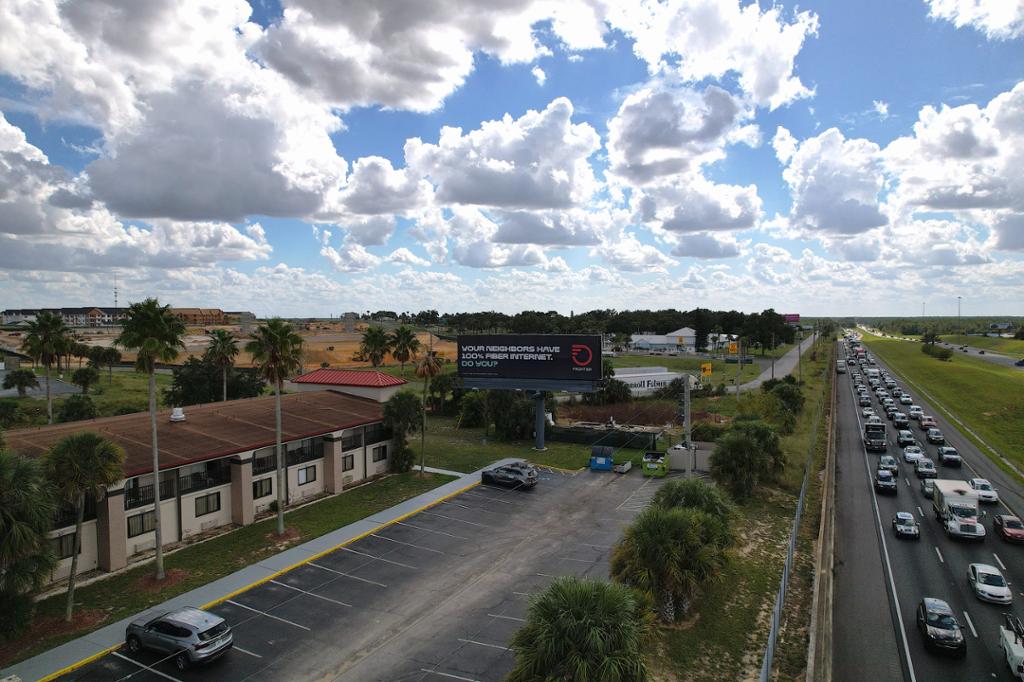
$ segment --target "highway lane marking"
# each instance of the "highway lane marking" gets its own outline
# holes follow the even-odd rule
[[[294,622],[257,609],[245,605],[230,599],[229,598],[226,602],[247,610],[251,611],[282,622],[307,631],[311,631],[311,628],[302,625]]]
[[[903,479],[905,482],[908,488],[912,486],[911,485],[909,479],[910,478],[904,477]]]
[[[488,616],[490,617],[509,620],[526,623],[526,619],[510,616],[498,614],[493,614],[489,613]]]
[[[1007,570],[1005,565],[1004,564],[998,556],[998,555],[993,552],[993,556],[1000,567],[1003,571]]]
[[[337,570],[312,562],[307,564],[307,565],[345,577],[377,586],[386,589],[387,585],[382,583],[367,579]]]
[[[925,517],[925,515],[921,507],[919,505],[916,507],[919,514],[922,519],[926,518]]]
[[[179,679],[163,673],[149,666],[116,652],[112,652],[112,655],[122,659],[153,673],[163,678],[177,682],[183,682]]]
[[[413,570],[420,570],[415,567],[410,565],[376,556],[368,553],[362,552],[346,547],[340,547],[339,550],[359,555],[386,563],[403,567]]]
[[[465,643],[471,644],[498,649],[505,651],[511,650],[507,647],[499,645],[489,643],[481,642],[474,640],[459,638],[458,641]]]
[[[472,678],[466,677],[429,669],[421,668],[421,672],[446,678],[459,680],[467,682],[480,682]]]
[[[347,603],[332,599],[328,597],[297,588],[282,582],[272,579],[269,582],[307,595],[313,597],[339,605],[347,607],[352,607],[352,605]]]
[[[944,564],[944,559],[938,546],[934,546],[935,551],[938,556],[939,561]]]
[[[260,655],[242,648],[234,644],[233,649],[253,657],[260,659],[263,657]]]
[[[978,634],[972,621],[966,609],[963,613],[972,633],[975,638],[978,638]]]

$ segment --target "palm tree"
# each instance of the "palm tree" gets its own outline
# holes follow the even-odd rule
[[[514,635],[511,647],[516,654],[517,664],[506,679],[510,682],[544,682],[558,680],[641,682],[649,678],[644,659],[644,645],[652,630],[646,602],[643,597],[622,585],[572,576],[562,576],[554,580],[546,589],[531,600],[525,625]]]
[[[651,500],[651,504],[668,509],[675,508],[689,508],[704,512],[718,520],[727,528],[736,514],[735,508],[722,491],[718,487],[700,479],[675,479],[667,482],[658,489]]]
[[[748,499],[764,475],[768,473],[770,465],[768,455],[760,449],[757,442],[750,434],[738,429],[730,429],[718,439],[710,459],[711,476],[718,483],[727,489],[735,500],[743,500]]]
[[[285,466],[281,443],[282,439],[281,414],[281,394],[285,378],[290,374],[301,370],[303,366],[303,340],[290,325],[279,318],[273,318],[256,329],[252,340],[244,348],[252,357],[253,363],[258,369],[260,375],[274,386],[275,397],[277,484],[277,533],[282,536],[285,532],[284,521]]]
[[[222,401],[227,401],[228,372],[233,366],[239,351],[236,340],[232,334],[225,330],[217,329],[210,334],[211,341],[204,355],[209,360],[215,365],[220,367],[222,371]]]
[[[389,342],[392,350],[391,351],[393,357],[400,362],[401,368],[401,373],[404,377],[404,367],[405,363],[411,360],[415,360],[422,345],[411,328],[402,324],[394,330],[390,336]]]
[[[183,322],[171,312],[170,306],[161,306],[156,298],[149,298],[142,302],[131,304],[115,344],[136,353],[135,369],[148,374],[151,433],[153,480],[155,508],[156,580],[164,580],[162,542],[162,527],[160,509],[160,476],[156,413],[157,409],[157,398],[155,372],[157,362],[170,362],[176,359],[179,351],[184,349],[183,337],[185,330]]]
[[[53,424],[53,407],[50,377],[50,368],[55,359],[59,361],[59,357],[64,351],[71,333],[61,317],[55,314],[47,312],[41,312],[34,321],[29,321],[29,330],[22,347],[36,360],[41,361],[45,368],[48,423]]]
[[[18,369],[7,373],[4,378],[3,385],[4,389],[16,388],[18,392],[19,398],[26,398],[28,388],[38,388],[38,381],[34,372],[27,369]]]
[[[391,350],[391,339],[382,326],[374,325],[367,328],[363,335],[359,351],[365,357],[369,360],[374,368],[378,367],[383,364],[383,360]]]
[[[81,387],[83,395],[87,395],[90,386],[98,382],[100,376],[98,370],[92,367],[87,367],[75,370],[71,378],[72,383]]]
[[[72,355],[78,358],[78,365],[81,369],[83,359],[88,358],[90,349],[91,348],[77,339],[76,340],[72,347]]]
[[[107,487],[123,478],[122,464],[125,458],[125,452],[121,447],[95,433],[89,432],[79,432],[63,438],[51,448],[46,457],[46,469],[59,499],[73,505],[75,510],[75,537],[68,583],[65,620],[70,622],[74,603],[74,594],[81,540],[81,535],[85,504],[87,496],[99,499]]]
[[[121,362],[122,355],[114,346],[102,348],[101,357],[102,363],[108,367],[108,383],[112,383],[112,366]]]
[[[440,373],[442,366],[440,360],[432,350],[427,352],[417,364],[415,371],[417,377],[424,379],[423,402],[423,414],[421,428],[421,474],[425,474],[425,439],[426,405],[428,392],[431,379]]]
[[[6,604],[14,602],[27,604],[28,610],[14,609],[15,618],[20,613],[31,613],[32,600],[29,593],[42,587],[49,578],[55,564],[48,537],[54,520],[55,506],[40,460],[28,459],[0,448],[0,568],[0,601]],[[28,623],[14,623],[20,631]]]
[[[678,612],[684,615],[688,610],[691,599],[699,586],[714,577],[725,561],[720,523],[706,513],[688,508],[667,509],[657,506],[648,506],[627,529],[623,537],[612,550],[611,573],[614,579],[650,594],[656,602],[659,619],[666,624],[674,622]]]

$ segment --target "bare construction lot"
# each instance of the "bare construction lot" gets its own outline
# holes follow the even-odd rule
[[[180,671],[157,653],[131,654],[125,649],[103,657],[60,678],[71,680],[404,680],[502,680],[515,663],[508,645],[526,614],[529,596],[560,574],[607,579],[609,551],[624,527],[644,506],[660,481],[642,478],[636,469],[626,476],[586,472],[568,474],[542,469],[540,482],[533,491],[519,491],[477,486],[238,595],[210,609],[233,627],[235,648],[209,666]]]

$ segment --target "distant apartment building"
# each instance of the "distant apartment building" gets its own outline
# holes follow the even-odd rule
[[[228,324],[226,314],[221,309],[199,308],[172,308],[171,312],[180,319],[187,325],[199,326],[208,325],[221,325]]]
[[[237,325],[245,327],[251,327],[255,325],[257,321],[255,314],[247,311],[229,311],[223,313],[227,324]]]
[[[170,421],[171,409],[158,412],[160,510],[156,510],[148,413],[141,413],[6,432],[7,447],[25,457],[42,457],[59,439],[83,430],[93,431],[121,446],[126,451],[122,480],[108,488],[100,499],[87,499],[78,570],[114,571],[147,554],[155,548],[155,514],[160,513],[164,546],[175,546],[222,527],[249,525],[268,512],[278,493],[273,396],[186,407],[183,421]],[[281,396],[282,442],[286,472],[284,499],[289,507],[320,496],[333,494],[386,473],[393,453],[392,438],[383,421],[383,404],[332,390],[318,390]],[[59,563],[51,578],[55,582],[69,575],[76,521],[70,507],[59,511],[50,538]]]
[[[109,326],[123,321],[127,315],[126,309],[120,308],[116,309],[103,307],[75,307],[71,308],[10,309],[3,311],[0,315],[5,325],[12,325],[35,321],[39,315],[44,312],[55,314],[61,317],[65,324],[71,327],[94,327]]]

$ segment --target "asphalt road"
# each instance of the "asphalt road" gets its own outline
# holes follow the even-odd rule
[[[80,388],[76,386],[66,383],[54,377],[52,385],[52,395],[57,395],[80,392]],[[43,375],[36,378],[39,384],[39,388],[31,388],[26,390],[27,396],[37,398],[45,398],[46,394],[46,379]],[[18,397],[17,389],[0,389],[0,398]],[[0,369],[0,386],[2,386],[6,371]]]
[[[234,649],[208,666],[179,671],[160,653],[119,650],[62,677],[67,680],[292,680],[387,681],[503,680],[514,665],[514,655],[508,648],[514,632],[523,624],[530,597],[559,574],[607,578],[608,553],[624,527],[646,504],[664,479],[644,479],[638,469],[624,476],[585,471],[575,475],[546,470],[532,492],[476,487],[242,593],[209,610],[226,619],[234,633]]]
[[[968,345],[966,354],[996,364],[1009,367],[1017,370],[1024,371],[1024,367],[1017,367],[1014,363],[1021,358],[1005,355],[989,350],[985,350],[977,348]],[[961,355],[965,354],[956,346],[949,344],[942,344],[954,350],[956,354]]]
[[[988,507],[982,521],[989,535],[981,544],[949,540],[933,516],[931,501],[923,496],[911,466],[903,462],[891,423],[887,423],[890,453],[900,461],[899,488],[896,496],[876,496],[871,482],[879,454],[867,453],[862,447],[860,409],[856,404],[850,373],[841,375],[838,394],[837,508],[837,562],[833,622],[834,632],[833,673],[836,680],[1013,680],[997,641],[1004,611],[1024,615],[1018,603],[1024,596],[1024,546],[1007,545],[992,531],[992,514],[1024,509],[1022,489],[950,424],[940,417],[912,386],[890,371],[927,414],[933,414],[948,443],[958,449],[965,463],[961,469],[939,466],[935,447],[924,442],[923,433],[912,420],[911,428],[928,454],[938,464],[940,479],[968,479],[977,475],[989,479],[1004,501]],[[916,628],[915,609],[924,596],[943,598],[954,609],[967,637],[968,653],[962,661],[927,652]],[[965,581],[968,564],[976,562],[999,566],[1014,590],[1015,604],[1000,606],[980,602]],[[896,539],[890,522],[897,511],[911,511],[920,521],[921,537],[918,541]],[[877,400],[873,406],[883,415]]]

